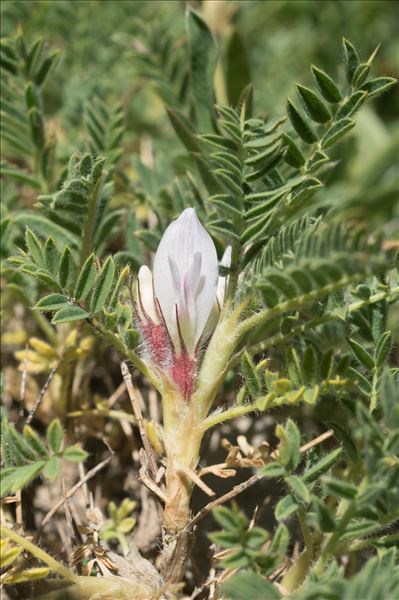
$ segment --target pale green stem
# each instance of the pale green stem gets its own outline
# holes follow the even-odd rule
[[[311,557],[313,554],[313,541],[312,536],[310,530],[306,521],[306,516],[305,512],[303,508],[299,508],[297,515],[301,530],[304,541],[305,547]]]
[[[340,315],[332,313],[323,316],[318,319],[314,319],[298,326],[292,329],[289,333],[285,334],[280,333],[273,336],[264,342],[261,342],[247,349],[253,354],[259,353],[272,347],[290,340],[293,337],[326,322],[342,319]],[[380,292],[371,296],[367,299],[350,304],[347,308],[346,312],[351,313],[355,312],[370,305],[392,297],[399,292],[399,287],[396,287],[391,290],[386,292]],[[263,316],[262,322],[272,319],[280,313],[274,314],[271,316],[267,314],[275,309],[267,309],[258,314]],[[289,304],[290,300],[274,308],[278,309],[284,305]],[[234,364],[239,360],[240,354],[233,358]],[[259,315],[255,315],[241,324],[244,325],[250,320]],[[291,308],[286,308],[280,312],[295,310]]]
[[[62,577],[74,583],[79,583],[79,577],[74,575],[71,571],[66,568],[60,563],[54,559],[47,553],[43,550],[25,538],[21,536],[12,530],[1,524],[1,533],[2,537],[8,537],[18,545],[44,563],[53,571]]]
[[[324,287],[288,300],[272,308],[265,309],[246,319],[239,325],[237,334],[240,338],[256,327],[274,318],[283,314],[297,309],[305,305],[309,304],[322,297],[330,294],[352,283],[356,283],[364,280],[365,275],[358,274],[351,276],[345,277],[337,282],[324,286]]]
[[[257,410],[257,406],[254,404],[248,404],[250,405],[235,406],[225,411],[217,413],[212,414],[208,417],[201,421],[201,429],[204,433],[208,429],[219,423],[253,412]]]
[[[107,418],[111,418],[122,421],[127,421],[133,424],[136,424],[136,420],[134,416],[130,414],[123,411],[115,410],[110,410],[106,409],[77,410],[67,413],[66,417],[71,418],[84,417],[91,416],[95,416]]]

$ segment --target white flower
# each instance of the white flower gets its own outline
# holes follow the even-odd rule
[[[146,265],[142,265],[138,273],[139,289],[139,305],[140,317],[143,319],[149,317],[154,323],[159,324],[158,311],[155,302],[153,286],[153,279],[151,271]]]
[[[216,250],[212,239],[200,222],[193,208],[186,208],[178,218],[168,226],[159,244],[154,260],[153,279],[148,267],[142,267],[139,272],[139,298],[141,314],[145,311],[144,317],[148,316],[154,324],[163,321],[176,349],[186,350],[190,356],[194,356],[197,345],[202,335],[217,296],[218,276],[218,264]]]

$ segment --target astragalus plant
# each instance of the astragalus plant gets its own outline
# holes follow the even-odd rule
[[[339,158],[335,148],[356,126],[356,114],[363,105],[395,84],[393,78],[372,76],[374,52],[364,63],[349,40],[343,41],[345,77],[337,82],[321,68],[312,65],[313,87],[297,85],[297,99],[288,99],[285,116],[252,115],[252,86],[245,88],[237,105],[214,105],[213,85],[217,54],[211,33],[197,12],[187,11],[185,41],[177,49],[174,79],[169,83],[159,33],[144,25],[131,53],[137,76],[151,81],[165,104],[172,126],[187,152],[178,165],[178,177],[162,188],[150,155],[146,165],[137,163],[135,176],[142,188],[134,199],[143,228],[137,226],[134,214],[123,224],[126,202],[132,202],[130,175],[119,170],[124,113],[95,100],[85,108],[85,139],[78,141],[66,167],[56,153],[55,141],[43,110],[43,88],[56,66],[58,55],[45,55],[41,41],[28,45],[22,35],[4,40],[4,175],[7,199],[19,191],[33,199],[33,208],[16,212],[8,201],[4,222],[3,278],[8,284],[5,301],[9,313],[17,298],[33,316],[16,356],[22,376],[48,374],[36,404],[15,423],[13,407],[8,401],[9,417],[3,412],[2,443],[4,512],[2,518],[3,582],[9,590],[55,572],[69,585],[51,597],[148,599],[194,597],[236,599],[393,598],[399,595],[399,574],[396,558],[399,481],[399,412],[395,392],[397,369],[391,366],[394,322],[390,309],[399,293],[394,266],[394,225],[390,218],[370,221],[348,195],[341,203],[328,187]],[[138,428],[143,446],[128,467],[157,501],[160,532],[144,558],[136,547],[132,501],[110,502],[106,527],[92,494],[86,524],[78,523],[81,545],[73,547],[68,568],[42,549],[38,539],[50,516],[31,537],[21,518],[26,500],[24,488],[60,482],[57,510],[65,508],[69,532],[76,522],[67,501],[74,502],[74,487],[65,488],[65,463],[85,463],[93,445],[83,448],[90,415],[104,425],[95,437],[119,446],[103,420],[118,419],[124,423],[119,436]],[[255,446],[241,435],[223,442],[228,454],[223,463],[207,464],[203,441],[213,429],[248,414],[260,421],[266,413],[276,424],[272,438],[265,430]],[[103,353],[110,347],[116,355],[133,410],[115,410],[98,402],[84,375],[91,364],[112,370]],[[212,511],[222,530],[212,533],[213,571],[192,591],[192,549],[203,518]],[[271,483],[274,518],[264,525],[229,501],[264,479]],[[52,404],[45,438],[30,425],[49,392]],[[191,504],[196,487],[211,498],[195,513]],[[232,482],[226,493],[217,496],[218,478]],[[237,469],[252,468],[253,472],[236,485]],[[78,489],[91,478],[80,464]],[[161,419],[145,403],[156,402],[160,399]],[[126,249],[120,249],[112,234],[125,235]],[[304,417],[316,422],[309,430]],[[17,504],[16,516],[6,508]]]

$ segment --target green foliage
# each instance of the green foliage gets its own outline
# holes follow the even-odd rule
[[[217,507],[213,513],[215,520],[223,527],[222,531],[210,534],[210,538],[216,545],[229,551],[222,561],[222,565],[226,568],[240,568],[253,567],[254,569],[261,568],[265,574],[269,573],[279,565],[284,557],[288,542],[288,533],[284,525],[277,528],[268,550],[265,552],[265,545],[269,538],[269,533],[260,527],[254,526],[248,527],[248,521],[243,514],[235,510],[231,510],[225,507]]]
[[[392,28],[393,3],[326,3],[322,12],[329,29],[322,28],[319,3],[224,3],[215,18],[210,3],[199,3],[182,17],[180,3],[136,3],[133,17],[127,3],[103,2],[94,13],[90,3],[7,2],[3,8],[5,37],[1,41],[2,73],[2,179],[4,200],[1,227],[2,276],[7,283],[5,312],[14,319],[14,306],[23,301],[29,331],[38,324],[54,348],[66,332],[89,328],[151,378],[134,348],[140,348],[129,297],[129,272],[136,273],[155,250],[168,223],[187,206],[193,206],[213,237],[220,257],[227,244],[232,246],[232,265],[221,273],[229,276],[229,303],[248,306],[236,356],[231,359],[226,390],[232,391],[237,372],[243,379],[232,412],[268,412],[276,422],[277,448],[258,473],[279,483],[278,497],[272,499],[276,525],[254,526],[239,509],[218,508],[213,515],[222,530],[209,535],[214,544],[225,551],[219,567],[239,570],[220,585],[225,598],[277,598],[287,590],[293,600],[396,597],[398,593],[395,560],[398,484],[398,440],[397,369],[392,367],[397,331],[391,308],[398,296],[397,275],[393,270],[394,207],[398,191],[395,170],[394,76],[396,64],[391,46],[382,45],[382,58],[368,57],[370,39],[378,39]],[[2,494],[18,491],[39,475],[55,480],[60,473],[60,458],[79,463],[88,456],[77,443],[64,447],[64,422],[53,420],[43,438],[27,425],[21,433],[3,418],[2,449],[3,459]],[[126,553],[128,535],[135,525],[133,502],[126,500],[119,506],[108,503],[109,520],[99,534],[103,540],[117,540]],[[329,439],[304,452],[309,430],[323,431],[332,430]],[[343,64],[335,64],[343,22],[352,24],[348,29],[356,44],[343,39]],[[6,584],[34,578],[33,573],[7,572]],[[68,363],[65,390],[86,366],[83,362],[76,370]],[[107,375],[110,367],[97,347],[91,358]],[[19,550],[6,544],[5,567],[18,560]],[[85,378],[82,387],[85,403],[92,387]],[[45,30],[50,47],[36,33]],[[93,35],[88,44],[87,22]]]
[[[46,442],[28,425],[24,426],[22,434],[18,432],[14,425],[4,416],[1,422],[1,447],[4,466],[1,472],[1,495],[5,496],[11,492],[16,492],[29,485],[31,481],[41,474],[45,477],[54,480],[58,478],[61,470],[61,459],[63,458],[71,462],[83,462],[88,456],[87,452],[82,449],[78,444],[63,448],[64,433],[60,422],[57,418],[51,422],[47,428],[46,437]]]
[[[116,539],[120,544],[125,555],[129,552],[129,546],[127,536],[136,525],[136,519],[130,515],[136,509],[136,502],[125,498],[118,508],[113,501],[108,504],[108,511],[110,518],[104,525],[102,528],[100,536],[104,541]]]

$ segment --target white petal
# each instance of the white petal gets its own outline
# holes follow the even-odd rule
[[[139,286],[140,292],[140,298],[142,306],[146,314],[156,323],[160,322],[159,321],[155,304],[153,286],[153,279],[151,271],[148,267],[144,265],[140,269],[138,275]],[[139,307],[141,310],[140,302],[139,300]]]
[[[217,297],[220,308],[223,306],[225,298],[226,290],[228,282],[228,276],[219,276],[218,280],[217,293]],[[220,265],[227,268],[231,266],[231,260],[232,248],[230,244],[225,250]]]
[[[176,304],[179,311],[179,319],[184,317],[183,337],[190,352],[192,352],[202,333],[216,297],[218,270],[216,250],[213,241],[198,219],[194,209],[189,207],[167,228],[159,244],[154,261],[154,286],[155,294],[158,299],[171,336],[176,340],[178,336],[176,317]],[[176,285],[179,281],[180,287],[179,291],[176,290]],[[180,314],[184,310],[184,316]]]

